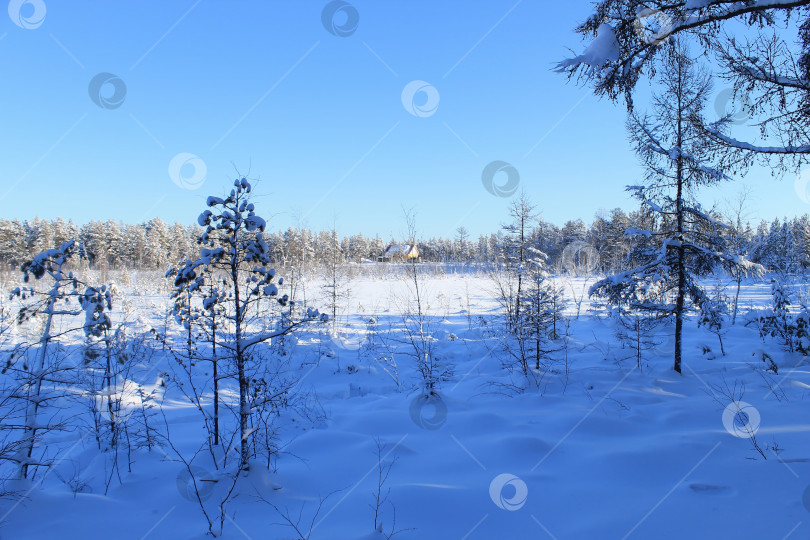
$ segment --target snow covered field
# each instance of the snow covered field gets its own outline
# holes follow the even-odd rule
[[[689,0],[656,3],[639,0],[440,2],[219,2],[71,2],[7,0],[0,42],[5,142],[0,181],[0,539],[357,539],[810,540],[810,0]]]
[[[482,273],[432,275],[423,281],[435,354],[454,374],[438,388],[439,397],[428,401],[417,391],[418,375],[400,331],[408,284],[399,275],[385,271],[360,273],[352,280],[335,335],[325,326],[309,326],[290,350],[290,372],[298,381],[296,389],[307,396],[309,415],[286,409],[277,420],[280,452],[269,468],[258,460],[237,484],[226,508],[223,539],[299,538],[284,514],[312,539],[386,538],[393,526],[397,538],[555,538],[559,539],[810,538],[810,369],[801,354],[785,352],[774,338],[761,339],[754,328],[743,325],[745,312],[770,302],[768,283],[746,283],[741,298],[741,317],[724,337],[726,356],[720,354],[716,336],[688,321],[682,377],[672,370],[671,328],[662,329],[640,366],[616,338],[613,320],[585,297],[578,318],[575,299],[594,280],[555,278],[566,292],[569,336],[551,364],[538,373],[539,385],[527,388],[518,373],[505,370],[495,323],[499,308],[492,282]],[[193,489],[193,480],[173,449],[160,445],[119,456],[121,471],[111,472],[112,452],[100,452],[87,426],[49,434],[48,451],[56,466],[43,470],[30,483],[7,484],[25,497],[0,501],[0,538],[173,538],[204,538],[208,528]],[[154,428],[165,433],[167,426],[175,449],[189,460],[206,438],[201,416],[172,382],[172,356],[153,338],[154,354],[129,374],[134,387],[155,395]],[[113,308],[117,323],[126,321],[133,335],[168,332],[169,341],[182,341],[181,328],[162,315],[169,306],[168,288],[151,275],[110,276],[123,293]],[[203,451],[192,462],[202,501],[211,513],[229,486]],[[374,532],[380,461],[390,473],[380,492],[388,501],[379,508],[384,534]],[[322,283],[314,279],[306,284],[309,304],[323,303]],[[77,426],[87,425],[86,398],[72,401]],[[370,342],[392,353],[393,363],[381,363],[368,353]],[[753,353],[766,349],[780,369],[776,375]],[[747,425],[729,406],[734,399],[746,403]],[[141,400],[135,391],[129,393],[133,420]]]

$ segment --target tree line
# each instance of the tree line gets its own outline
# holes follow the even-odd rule
[[[75,239],[83,244],[87,257],[83,264],[99,270],[130,269],[162,269],[167,261],[178,263],[195,254],[196,240],[201,232],[197,225],[169,224],[157,217],[140,224],[127,224],[114,221],[93,221],[80,226],[62,218],[51,220],[36,218],[32,220],[0,219],[0,268],[17,270],[30,255],[60,246],[63,242]],[[536,216],[527,228],[527,233],[547,256],[547,266],[559,273],[584,264],[588,271],[609,272],[625,269],[638,264],[632,253],[640,240],[625,233],[639,229],[662,230],[667,224],[644,207],[628,213],[618,209],[598,212],[589,226],[579,219],[567,221],[561,228]],[[707,211],[711,215],[732,225],[720,231],[721,238],[738,252],[769,270],[787,275],[799,273],[810,267],[810,215],[762,221],[755,226],[730,212]],[[268,233],[266,238],[274,263],[285,267],[314,268],[335,263],[373,261],[396,239],[370,238],[361,234],[346,236],[335,241],[336,231],[313,231],[306,228],[289,228],[284,231]],[[473,239],[461,226],[453,238],[435,237],[417,241],[421,260],[426,262],[488,266],[500,264],[507,239],[503,230]],[[581,249],[570,253],[573,246],[587,248],[592,261],[581,261]]]

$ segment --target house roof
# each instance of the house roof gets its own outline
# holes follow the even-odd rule
[[[408,255],[414,253],[418,251],[415,245],[401,244],[392,244],[387,247],[385,251],[385,255]]]

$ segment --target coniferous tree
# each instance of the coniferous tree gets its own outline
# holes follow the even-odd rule
[[[257,368],[256,349],[259,344],[290,333],[307,321],[327,319],[316,310],[309,309],[302,320],[294,320],[290,317],[280,317],[278,327],[265,332],[257,326],[255,304],[266,298],[275,299],[278,306],[287,306],[291,301],[287,295],[279,296],[278,286],[283,283],[283,279],[275,280],[275,270],[270,268],[271,252],[264,238],[265,220],[256,214],[250,198],[252,187],[246,178],[236,180],[230,194],[224,198],[210,196],[207,200],[208,209],[199,216],[198,224],[205,229],[198,239],[200,246],[199,258],[175,270],[175,285],[179,290],[194,282],[194,290],[202,296],[203,309],[209,307],[212,301],[224,307],[219,346],[230,354],[233,359],[239,391],[238,430],[240,445],[239,470],[248,470],[253,440],[251,421],[254,401],[274,398],[264,395],[266,381],[254,376]],[[221,290],[204,286],[204,276],[208,272],[221,279]]]
[[[706,165],[715,155],[699,125],[703,108],[710,88],[708,78],[696,66],[683,45],[674,39],[666,47],[666,72],[662,77],[663,90],[653,98],[654,114],[650,116],[631,115],[628,123],[631,139],[647,170],[645,185],[628,188],[655,217],[660,227],[641,230],[629,230],[630,234],[642,239],[632,254],[637,266],[592,285],[591,294],[607,298],[610,302],[674,317],[675,323],[674,370],[681,373],[683,325],[689,304],[699,309],[709,298],[697,279],[719,267],[751,267],[750,263],[737,257],[726,255],[719,229],[728,227],[705,213],[695,199],[697,188],[730,180],[722,171]]]
[[[722,165],[745,169],[757,161],[768,163],[783,172],[807,162],[810,150],[807,127],[810,98],[810,22],[806,0],[762,1],[712,0],[703,1],[685,0],[599,0],[594,6],[593,12],[575,31],[591,41],[584,53],[558,63],[558,71],[591,82],[596,95],[606,95],[612,99],[624,97],[629,108],[633,109],[633,97],[638,81],[645,77],[664,84],[668,74],[668,45],[675,40],[697,39],[702,49],[716,61],[715,76],[732,84],[737,109],[754,116],[764,141],[736,139],[729,131],[732,125],[731,112],[716,123],[704,124],[704,132],[717,146]],[[737,30],[739,23],[747,27],[742,38]]]
[[[17,360],[17,365],[7,365],[6,369],[13,368],[15,374],[21,382],[20,398],[25,402],[24,418],[21,424],[22,434],[19,440],[20,452],[15,460],[18,465],[18,476],[26,479],[29,475],[29,468],[40,464],[34,456],[34,450],[38,445],[44,432],[48,431],[54,427],[40,417],[40,409],[63,396],[52,389],[61,382],[60,374],[66,369],[54,353],[54,345],[59,339],[72,331],[83,329],[89,336],[110,328],[110,320],[106,313],[111,307],[109,291],[104,287],[91,287],[80,280],[68,267],[72,261],[85,255],[81,245],[71,239],[57,248],[45,250],[24,263],[21,268],[25,285],[11,290],[11,296],[23,302],[18,312],[18,322],[22,323],[32,318],[41,317],[43,322],[39,339],[33,348]],[[82,314],[85,318],[80,322],[64,325],[56,332],[57,319],[76,320]],[[29,283],[32,276],[38,283],[47,283],[43,288]]]
[[[323,235],[322,245],[322,263],[324,282],[323,288],[326,298],[326,306],[329,310],[332,321],[333,330],[337,328],[337,317],[342,304],[349,294],[347,287],[348,275],[345,266],[345,256],[340,243],[336,228],[333,226],[332,230]]]

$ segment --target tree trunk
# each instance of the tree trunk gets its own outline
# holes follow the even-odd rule
[[[732,319],[732,327],[736,322],[738,310],[738,304],[740,292],[742,277],[742,272],[738,269],[738,274],[736,278],[736,290],[734,300],[733,312]]]
[[[27,478],[28,470],[28,462],[32,456],[37,431],[38,415],[42,382],[44,375],[47,348],[50,338],[50,331],[52,324],[55,299],[58,289],[58,285],[52,290],[47,311],[47,316],[42,336],[42,342],[34,365],[31,374],[34,379],[33,388],[28,387],[24,434],[21,447],[21,452],[26,460],[20,464],[18,475],[21,480]]]
[[[236,359],[238,373],[239,391],[240,445],[240,470],[249,470],[249,421],[250,411],[248,405],[249,384],[246,372],[246,357],[242,341],[242,306],[240,300],[239,278],[237,264],[234,260],[231,269],[231,276],[233,281],[234,291],[235,323]]]
[[[112,448],[117,448],[117,437],[116,414],[114,402],[113,377],[112,371],[113,365],[112,354],[110,348],[109,337],[105,329],[104,339],[106,364],[105,381],[105,390],[107,394],[107,406],[110,425],[111,443]]]
[[[540,370],[540,339],[536,337],[535,341],[536,349],[535,354],[536,358],[536,370]]]
[[[215,318],[212,327],[212,353],[214,398],[214,425],[213,444],[218,446],[219,442],[219,389],[218,366],[216,347],[216,320]]]
[[[679,283],[675,311],[676,317],[675,340],[674,363],[674,370],[681,374],[682,350],[683,309],[684,305],[683,278],[683,272],[680,268],[678,274]],[[679,252],[679,260],[681,256]]]
[[[679,88],[677,111],[677,145],[679,152],[676,164],[676,176],[677,190],[676,201],[677,237],[679,244],[677,248],[677,272],[678,276],[675,312],[676,319],[674,361],[674,370],[681,374],[683,316],[685,299],[685,292],[686,278],[684,265],[685,261],[684,234],[683,183],[684,183],[683,158],[680,152],[683,144],[682,119],[684,108],[681,99],[683,95],[682,89]],[[678,62],[679,71],[683,70],[683,62]],[[683,82],[682,75],[678,80],[679,87]]]

